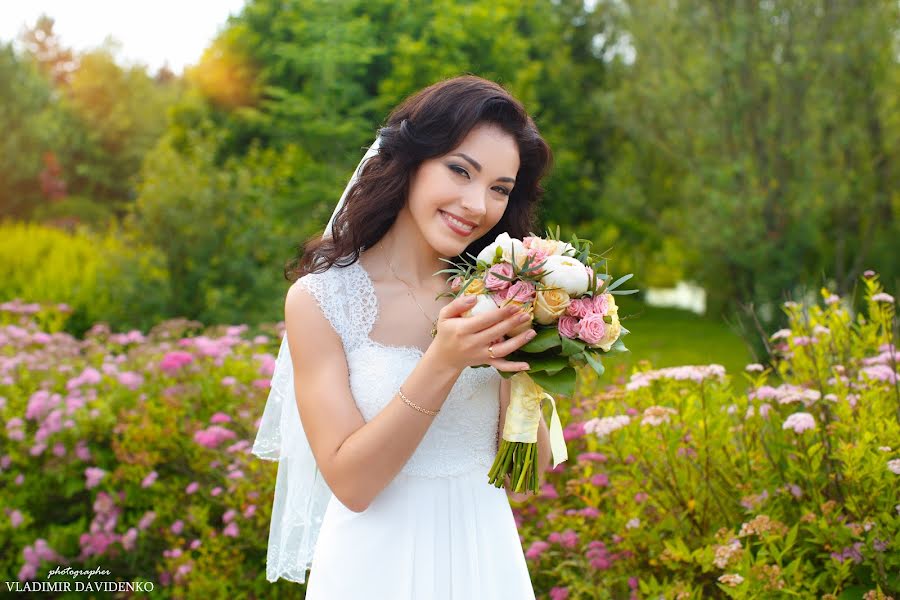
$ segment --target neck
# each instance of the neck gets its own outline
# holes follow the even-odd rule
[[[391,266],[398,277],[415,287],[431,287],[438,281],[443,282],[446,278],[445,274],[434,275],[434,273],[447,267],[447,264],[439,259],[443,257],[429,244],[413,221],[405,207],[398,215],[396,221],[378,243],[381,260],[385,262],[385,269],[388,275],[392,277]]]

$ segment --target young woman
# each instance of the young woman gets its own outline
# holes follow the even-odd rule
[[[535,598],[506,491],[488,484],[487,473],[496,455],[510,388],[497,371],[519,371],[528,365],[503,358],[530,340],[531,331],[507,335],[531,317],[502,310],[466,318],[472,297],[436,298],[448,289],[442,260],[476,254],[503,231],[518,239],[531,232],[542,179],[551,162],[551,151],[520,103],[499,85],[472,75],[441,81],[414,94],[394,110],[345,191],[322,238],[308,241],[288,275],[296,279],[285,299],[286,331],[253,453],[279,462],[267,561],[267,578],[306,582],[307,600],[450,600]],[[548,431],[542,422],[538,439],[541,469],[549,464]]]

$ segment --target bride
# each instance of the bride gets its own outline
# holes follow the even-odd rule
[[[437,82],[406,99],[391,114],[348,185],[322,237],[307,241],[295,264],[285,303],[286,330],[253,453],[279,462],[267,557],[267,578],[305,582],[307,600],[534,599],[534,594],[507,493],[489,484],[487,474],[495,455],[509,397],[508,381],[497,372],[525,370],[529,365],[503,358],[530,340],[533,331],[521,326],[532,316],[503,310],[464,318],[475,296],[465,294],[448,302],[444,260],[476,254],[502,232],[518,238],[529,235],[551,153],[523,106],[498,84],[470,75]],[[548,430],[542,421],[538,438],[540,469],[546,469],[550,461]]]

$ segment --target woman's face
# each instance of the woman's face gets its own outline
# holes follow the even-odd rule
[[[408,208],[414,221],[429,244],[442,256],[455,256],[494,227],[504,214],[520,163],[517,144],[512,136],[494,124],[480,124],[473,128],[459,146],[445,155],[424,161],[411,179],[408,200]]]

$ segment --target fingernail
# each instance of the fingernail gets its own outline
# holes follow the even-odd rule
[[[536,335],[536,331],[532,330],[531,330],[526,334],[526,338],[529,339],[533,339]]]
[[[530,369],[530,365],[524,365],[524,366],[520,368],[520,370],[525,371]]]

